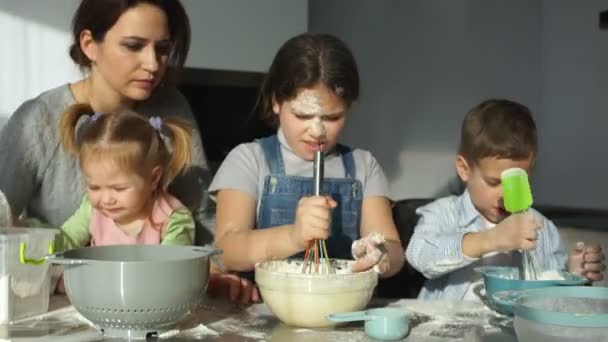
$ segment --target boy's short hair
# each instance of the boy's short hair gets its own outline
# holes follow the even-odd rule
[[[462,123],[459,153],[470,163],[476,164],[482,159],[488,157],[504,158],[516,160],[521,160],[536,156],[538,147],[536,126],[529,108],[519,103],[504,99],[489,99],[473,107],[466,115]]]

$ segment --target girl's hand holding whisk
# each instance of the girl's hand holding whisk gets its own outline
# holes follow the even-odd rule
[[[390,261],[385,244],[385,240],[381,233],[372,233],[367,236],[353,242],[351,249],[355,261],[352,266],[352,272],[361,272],[373,267],[376,272],[380,274],[385,273],[390,268]]]
[[[301,198],[297,206],[294,227],[292,231],[292,242],[297,246],[299,250],[305,250],[309,241],[316,239],[326,240],[329,236],[329,231],[331,220],[331,210],[337,206],[337,202],[328,196],[312,196]]]
[[[601,247],[599,245],[587,246],[582,242],[579,241],[574,245],[569,254],[568,263],[568,271],[581,275],[592,281],[598,281],[603,279],[603,272],[606,268],[603,262],[605,257]]]

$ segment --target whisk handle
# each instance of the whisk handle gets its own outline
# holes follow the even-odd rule
[[[317,150],[315,153],[313,165],[313,190],[315,196],[319,196],[321,193],[322,186],[324,174],[324,163],[323,154],[321,150]]]

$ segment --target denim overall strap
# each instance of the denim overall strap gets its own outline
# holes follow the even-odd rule
[[[345,178],[356,179],[356,169],[352,150],[349,147],[339,144],[338,143],[337,148],[342,157],[342,160],[345,172]]]
[[[259,139],[257,141],[261,146],[265,157],[266,163],[269,168],[271,175],[285,175],[285,168],[281,151],[281,145],[277,135],[276,134],[271,136]]]
[[[270,173],[265,178],[259,201],[259,212],[256,223],[256,229],[264,229],[294,223],[297,205],[301,197],[312,195],[312,177],[292,176],[286,175],[284,161],[279,140],[276,135],[258,140],[263,151]],[[351,258],[350,249],[352,242],[360,237],[359,229],[362,200],[361,182],[355,178],[356,170],[352,149],[342,145],[336,145],[337,150],[341,157],[345,172],[345,178],[325,178],[322,187],[322,193],[332,196],[339,204],[332,212],[332,224],[330,237],[327,241],[327,246],[331,257],[347,259]],[[253,280],[254,272],[243,272],[241,276]],[[301,252],[291,257],[303,257]]]

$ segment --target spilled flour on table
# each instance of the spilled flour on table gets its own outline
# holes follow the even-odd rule
[[[249,315],[238,315],[240,316],[228,318],[209,324],[209,327],[221,335],[228,333],[234,334],[246,338],[256,340],[265,340],[267,336],[263,331],[268,331],[278,323],[273,316],[264,316],[253,318]]]
[[[332,330],[317,330],[297,328],[292,330],[287,327],[281,327],[275,330],[270,336],[270,342],[279,341],[300,342],[320,340],[324,341],[341,342],[349,342],[370,341],[370,338],[365,335],[363,327],[353,330],[352,326],[347,330],[342,330],[339,326]]]
[[[410,312],[410,340],[424,340],[428,338],[453,341],[482,341],[485,336],[495,336],[506,329],[511,331],[512,318],[501,315],[473,301],[468,301],[458,302],[457,304],[446,302],[427,301],[423,303],[417,303],[415,310],[407,305],[399,305],[398,301],[388,307],[402,308]]]
[[[165,332],[159,335],[159,339],[170,339],[179,335],[179,337],[192,337],[215,336],[219,336],[218,332],[209,328],[203,324],[199,324],[198,326],[188,329],[180,331],[181,330],[176,329]]]

